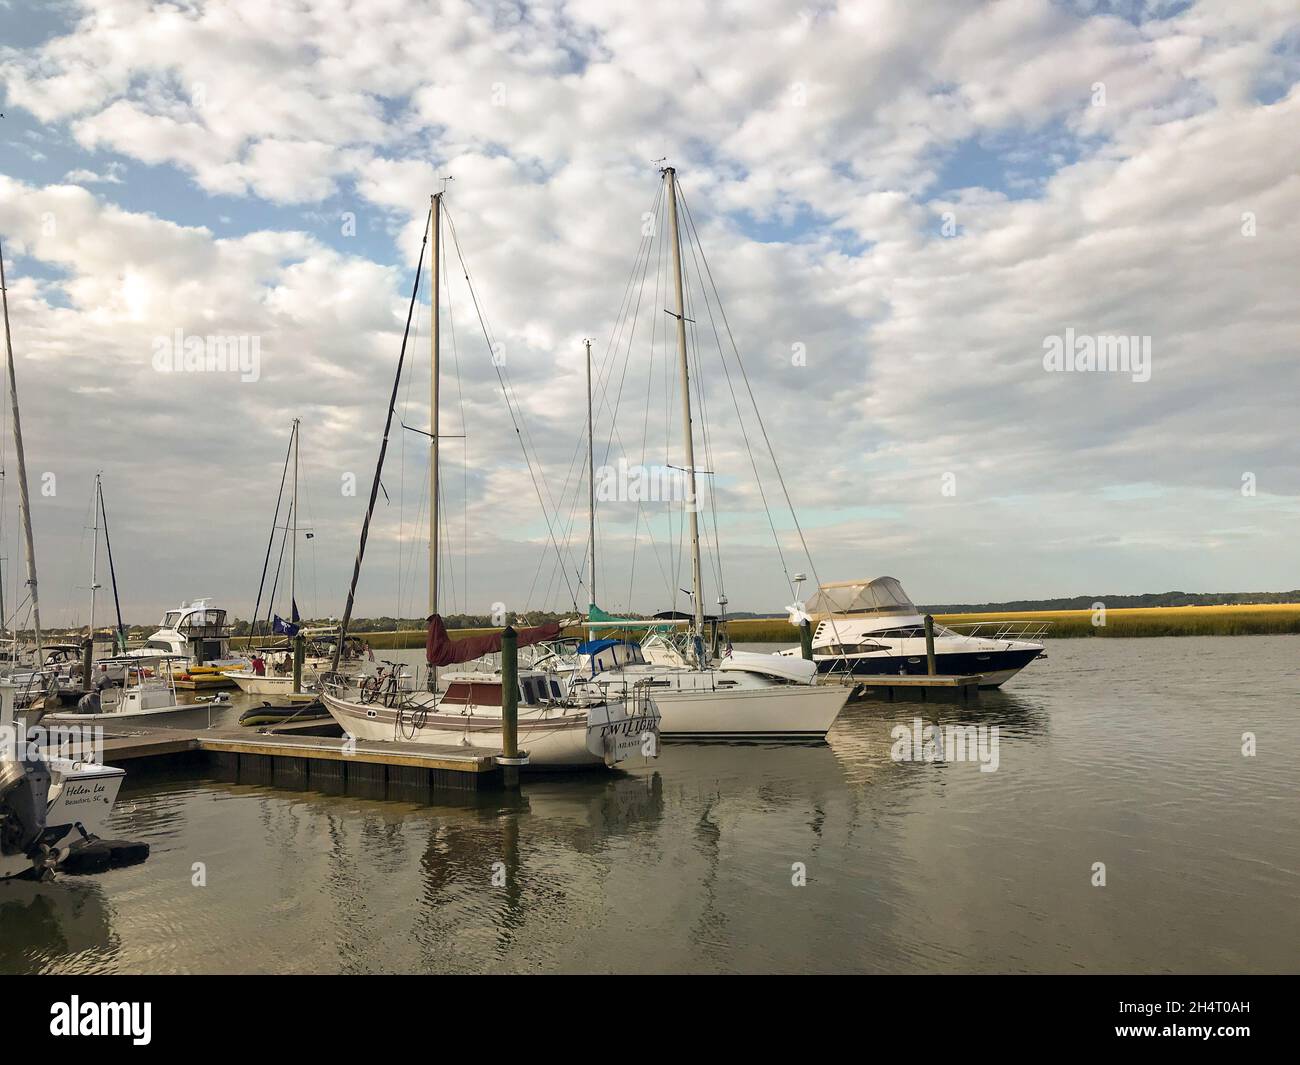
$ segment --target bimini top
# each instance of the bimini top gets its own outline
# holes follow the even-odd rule
[[[603,638],[586,641],[579,644],[576,649],[576,653],[589,656],[595,655],[612,646],[622,645],[637,646],[628,641],[611,638]]]
[[[895,577],[883,576],[874,579],[836,582],[821,585],[817,593],[810,598],[805,607],[806,612],[814,618],[835,615],[914,615],[919,612]]]

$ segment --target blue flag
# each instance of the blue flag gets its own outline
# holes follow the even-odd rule
[[[290,622],[285,621],[276,614],[273,621],[273,632],[290,637],[296,637],[299,632],[299,626]]]

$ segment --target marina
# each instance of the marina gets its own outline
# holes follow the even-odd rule
[[[1300,785],[1292,753],[1300,738],[1282,677],[1292,659],[1292,639],[1275,637],[1069,641],[1016,686],[985,694],[976,718],[960,708],[872,702],[850,703],[822,745],[671,744],[659,760],[612,774],[528,777],[519,789],[446,790],[433,802],[225,778],[208,758],[190,767],[122,761],[129,774],[111,824],[112,835],[149,842],[150,860],[104,877],[60,877],[39,903],[12,894],[0,899],[0,966],[10,973],[145,973],[610,972],[631,954],[643,972],[985,973],[1114,972],[1131,964],[1156,973],[1283,972],[1294,964],[1293,944],[1284,935],[1295,899],[1300,813],[1289,799]],[[916,719],[998,725],[1001,765],[994,774],[970,764],[893,761],[889,747]],[[1243,774],[1236,737],[1246,728],[1273,737]],[[1112,886],[1091,888],[1090,866],[1106,861]],[[194,862],[205,863],[207,887],[192,887]],[[807,887],[790,883],[796,861],[807,866]],[[1191,684],[1186,679],[1206,664],[1215,681]],[[509,873],[506,886],[492,884],[498,861]]]
[[[841,0],[828,4],[655,5],[484,0],[0,0],[0,321],[0,983],[9,1049],[80,1054],[235,1050],[252,1012],[294,1018],[256,1037],[272,1054],[375,1053],[374,995],[410,983],[322,985],[293,976],[866,976],[875,1027],[924,1016],[923,1039],[1046,1051],[1246,1043],[1286,1034],[1283,976],[1300,970],[1300,604],[1295,533],[1300,466],[1295,434],[1300,16],[1280,4]],[[512,1010],[495,994],[433,1029],[440,1050]],[[820,984],[752,984],[788,1016],[825,1013]],[[666,1009],[601,1005],[600,1035],[665,1029]]]

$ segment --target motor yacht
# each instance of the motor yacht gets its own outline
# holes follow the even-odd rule
[[[813,660],[818,673],[852,677],[925,674],[928,669],[924,619],[896,578],[885,576],[871,579],[823,584],[803,609],[816,624],[812,641]],[[981,688],[998,688],[1045,652],[1040,639],[1049,628],[1044,622],[978,622],[964,632],[937,624],[933,628],[937,672],[941,675],[981,676]],[[795,647],[779,652],[787,658],[801,658],[801,648]]]

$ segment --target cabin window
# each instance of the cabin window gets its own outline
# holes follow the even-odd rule
[[[557,681],[552,678],[549,682],[552,698],[556,699],[560,699],[562,695],[560,687]]]
[[[537,702],[535,690],[532,679],[525,679],[520,682],[523,701],[527,704],[533,704]]]

